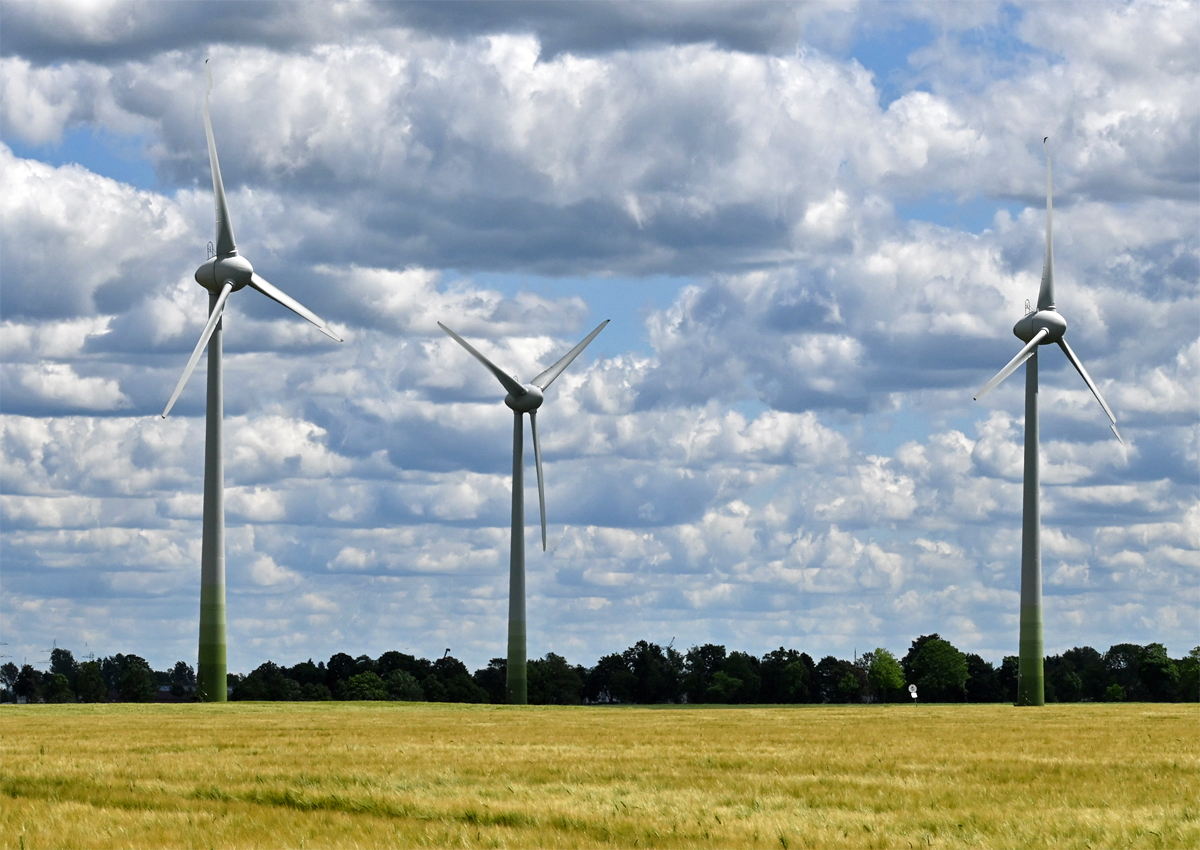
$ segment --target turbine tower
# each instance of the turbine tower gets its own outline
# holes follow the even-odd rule
[[[216,228],[215,254],[197,269],[194,280],[209,291],[209,317],[201,336],[162,414],[165,419],[185,386],[206,346],[208,351],[200,613],[197,685],[200,698],[212,702],[226,702],[225,524],[224,520],[222,427],[223,409],[222,370],[222,315],[231,294],[248,286],[276,301],[314,324],[322,333],[339,342],[343,341],[328,329],[324,320],[258,275],[248,261],[238,254],[223,187],[210,117],[209,100],[212,84],[211,69],[206,67],[208,82],[203,111],[215,198]]]
[[[975,395],[976,400],[983,397],[1024,363],[1026,368],[1023,503],[1018,682],[1016,705],[1042,706],[1044,702],[1042,586],[1040,530],[1038,387],[1038,346],[1056,343],[1079,373],[1111,421],[1111,430],[1122,443],[1114,415],[1087,371],[1064,338],[1067,323],[1055,307],[1053,274],[1051,161],[1047,150],[1047,216],[1044,266],[1036,310],[1029,311],[1013,328],[1014,334],[1026,344],[1010,362]]]
[[[512,508],[510,554],[510,581],[506,692],[509,704],[527,704],[527,642],[525,596],[525,559],[523,477],[523,413],[529,413],[534,450],[541,519],[541,537],[544,552],[546,548],[546,515],[540,446],[536,424],[536,412],[544,400],[543,392],[605,327],[610,320],[605,320],[569,352],[526,385],[503,371],[461,337],[439,321],[438,326],[476,358],[496,377],[507,393],[504,402],[514,413]]]

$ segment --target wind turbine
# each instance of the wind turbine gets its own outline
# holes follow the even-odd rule
[[[1122,444],[1114,415],[1087,371],[1063,337],[1068,324],[1055,308],[1053,274],[1051,161],[1047,150],[1047,216],[1044,266],[1036,310],[1030,310],[1026,301],[1027,314],[1013,327],[1014,334],[1026,344],[1010,362],[976,394],[975,399],[981,398],[1010,375],[1024,362],[1026,369],[1023,504],[1018,686],[1016,704],[1042,706],[1044,702],[1042,587],[1040,531],[1038,388],[1038,346],[1056,343],[1079,373],[1111,421],[1111,429]]]
[[[208,350],[205,457],[201,570],[201,594],[197,686],[202,699],[212,702],[226,702],[225,524],[224,520],[222,427],[223,409],[222,370],[222,316],[230,295],[248,286],[276,301],[314,324],[323,333],[338,342],[342,342],[317,315],[255,273],[251,264],[237,251],[218,162],[209,109],[212,75],[206,61],[208,84],[203,111],[215,198],[216,228],[215,254],[197,269],[194,280],[209,291],[209,318],[198,342],[162,414],[165,419],[184,388],[206,346]]]
[[[510,587],[506,691],[509,704],[527,704],[527,642],[525,596],[525,560],[523,478],[523,413],[529,413],[534,450],[541,519],[542,550],[546,551],[546,516],[541,455],[535,413],[544,401],[543,392],[605,327],[610,321],[605,320],[553,365],[525,385],[503,371],[461,337],[439,321],[437,325],[485,366],[498,380],[507,392],[503,402],[514,412],[512,506],[510,554]]]

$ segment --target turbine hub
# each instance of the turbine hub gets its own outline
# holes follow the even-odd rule
[[[514,397],[511,393],[505,396],[504,403],[516,413],[527,413],[535,411],[542,405],[544,398],[541,389],[533,385],[524,385],[526,390],[525,394],[519,397]]]
[[[197,283],[212,292],[218,292],[227,280],[233,282],[233,291],[237,291],[249,284],[253,275],[253,266],[243,257],[235,253],[228,256],[211,258],[199,267],[194,276]]]
[[[1014,326],[1012,333],[1024,342],[1029,342],[1037,332],[1044,328],[1049,332],[1041,341],[1041,345],[1056,343],[1062,339],[1067,327],[1067,321],[1052,307],[1032,313],[1019,320]]]

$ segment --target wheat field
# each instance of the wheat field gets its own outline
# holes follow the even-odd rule
[[[5,848],[478,847],[913,847],[1200,847],[1200,706],[1167,704],[1069,705],[1020,710],[1010,706],[815,706],[766,708],[520,707],[398,703],[240,703],[223,705],[6,706],[0,709],[0,846]]]

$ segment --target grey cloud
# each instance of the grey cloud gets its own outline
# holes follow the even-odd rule
[[[335,43],[351,39],[356,32],[405,27],[440,38],[467,39],[495,33],[527,33],[539,36],[545,58],[564,53],[587,55],[659,44],[712,43],[724,49],[749,52],[790,52],[797,47],[805,22],[844,15],[840,10],[823,10],[793,3],[702,0],[685,4],[601,2],[554,4],[535,2],[460,2],[450,6],[435,2],[304,4],[266,1],[234,5],[224,2],[122,2],[91,8],[58,3],[5,2],[2,6],[7,25],[0,47],[6,55],[20,55],[42,64],[78,57],[105,64],[167,51],[194,50],[214,43],[253,45],[288,51],[315,42]]]
[[[562,53],[587,55],[659,44],[711,43],[725,49],[755,53],[764,52],[787,52],[794,50],[800,38],[804,19],[815,16],[814,11],[799,4],[768,2],[714,2],[703,0],[691,3],[650,3],[590,2],[574,4],[464,2],[452,7],[424,2],[397,4],[390,10],[397,21],[435,35],[453,38],[470,37],[497,32],[527,32],[539,36],[543,57],[550,58]]]
[[[268,0],[247,4],[220,2],[192,2],[162,3],[151,0],[123,0],[113,3],[80,5],[64,2],[33,3],[5,0],[0,7],[6,22],[0,48],[5,55],[20,55],[43,65],[79,58],[106,65],[151,56],[159,53],[201,48],[214,43],[258,45],[284,50],[350,33],[354,27],[371,24],[371,7],[360,8],[357,4],[301,4]]]

